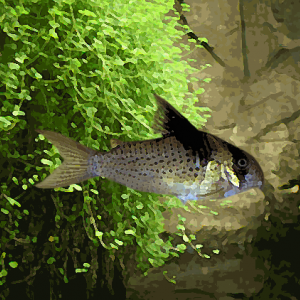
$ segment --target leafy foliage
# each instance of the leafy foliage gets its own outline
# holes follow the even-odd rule
[[[104,246],[112,257],[122,258],[128,246],[137,244],[136,259],[141,270],[146,271],[151,265],[160,267],[171,255],[178,255],[172,249],[171,241],[163,242],[158,235],[164,231],[161,212],[167,208],[167,203],[161,204],[156,195],[140,193],[101,178],[85,182],[82,186],[74,185],[67,189],[57,189],[70,194],[57,193],[46,191],[42,195],[33,187],[34,183],[43,179],[62,162],[55,147],[42,151],[47,147],[41,135],[37,138],[34,129],[41,128],[56,131],[71,137],[89,147],[103,151],[109,150],[109,139],[133,140],[155,138],[150,124],[156,109],[152,97],[153,92],[166,97],[179,111],[183,104],[188,107],[185,112],[196,127],[205,121],[197,112],[206,110],[192,106],[198,99],[189,92],[187,84],[197,79],[186,80],[186,75],[197,71],[180,59],[182,50],[172,45],[184,34],[174,28],[178,26],[176,18],[164,18],[165,14],[171,9],[173,1],[123,1],[47,0],[23,1],[16,5],[11,1],[2,0],[0,4],[0,39],[6,42],[0,46],[0,100],[0,147],[2,172],[1,177],[1,227],[7,234],[1,235],[2,258],[2,285],[5,281],[6,257],[5,244],[15,239],[33,250],[37,237],[36,231],[20,231],[17,221],[35,222],[28,209],[20,209],[24,205],[40,203],[41,209],[45,206],[42,200],[51,198],[56,207],[55,224],[47,245],[55,244],[57,251],[71,247],[69,240],[58,236],[66,221],[68,229],[82,226],[95,247]],[[49,254],[44,263],[53,264],[56,259]],[[9,263],[14,269],[19,264],[10,258]],[[66,271],[59,267],[60,273],[65,276]],[[82,217],[83,222],[78,222],[78,217]],[[188,96],[185,101],[182,96]]]

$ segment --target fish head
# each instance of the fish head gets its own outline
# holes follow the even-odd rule
[[[263,188],[264,176],[262,169],[256,159],[251,155],[245,151],[231,144],[220,138],[205,132],[202,137],[206,151],[208,159],[207,165],[205,168],[205,183],[211,184],[211,186],[216,193],[213,197],[217,199],[228,197],[245,191],[257,187],[261,189]]]
[[[235,195],[256,187],[262,189],[264,181],[264,177],[263,172],[259,164],[253,156],[242,150],[233,146],[234,145],[218,144],[222,146],[211,151],[210,155],[208,155],[208,159],[202,158],[200,164],[197,163],[197,159],[195,159],[197,167],[200,166],[200,170],[201,176],[195,178],[194,182],[191,180],[184,182],[176,195],[184,204],[189,200],[212,200],[221,199]]]

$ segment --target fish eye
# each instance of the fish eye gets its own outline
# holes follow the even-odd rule
[[[247,159],[243,158],[242,158],[238,160],[237,164],[240,168],[244,168],[247,167],[248,163]]]

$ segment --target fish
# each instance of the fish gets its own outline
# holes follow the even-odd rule
[[[261,167],[255,158],[245,151],[212,134],[199,130],[195,127],[167,101],[154,93],[157,104],[157,109],[154,116],[152,127],[155,133],[160,133],[162,137],[148,140],[124,142],[119,140],[111,140],[112,149],[107,152],[101,152],[87,147],[63,135],[52,131],[37,129],[36,131],[41,134],[55,146],[64,159],[63,163],[41,182],[34,186],[45,189],[63,187],[79,183],[88,179],[101,176],[125,186],[138,191],[176,196],[184,205],[188,200],[221,199],[234,195],[256,187],[262,190],[264,182],[264,175]]]

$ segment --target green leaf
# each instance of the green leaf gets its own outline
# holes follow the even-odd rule
[[[185,227],[182,225],[180,224],[175,227],[179,230],[185,230]]]
[[[83,15],[91,17],[95,17],[95,18],[98,16],[91,11],[84,9],[86,10],[79,10],[77,11]]]
[[[22,111],[14,111],[11,113],[15,116],[22,115],[24,116],[26,114]]]
[[[13,70],[17,70],[21,68],[20,67],[18,64],[14,63],[8,63],[8,67]]]
[[[56,34],[55,29],[54,30],[53,28],[49,30],[49,35],[52,37],[56,39],[58,39],[58,35]]]
[[[9,214],[9,211],[3,208],[1,208],[1,212],[5,214]]]
[[[125,232],[123,233],[130,235],[134,235],[135,237],[135,232],[134,231],[130,229],[131,230],[125,230]]]
[[[143,209],[144,205],[141,203],[140,203],[135,207],[138,209]]]
[[[49,257],[51,258],[48,258],[47,262],[48,264],[52,264],[56,261],[54,257]]]
[[[58,269],[63,276],[64,274],[64,269],[60,268],[58,268]]]
[[[115,239],[115,241],[118,245],[122,246],[123,244],[123,242],[117,239]]]
[[[192,240],[196,240],[196,236],[192,234],[190,234],[190,239]]]
[[[189,237],[188,239],[187,235],[184,234],[183,237],[184,242],[189,242]]]
[[[11,123],[8,119],[10,117],[0,117],[0,122],[4,123],[7,127],[8,126],[12,124]]]
[[[12,268],[16,268],[18,265],[18,263],[14,261],[10,262],[9,263],[10,267]]]
[[[41,159],[41,163],[51,166],[53,165],[53,162],[49,160],[45,159]]]
[[[177,247],[180,251],[184,251],[186,249],[186,245],[184,244],[178,244]]]

